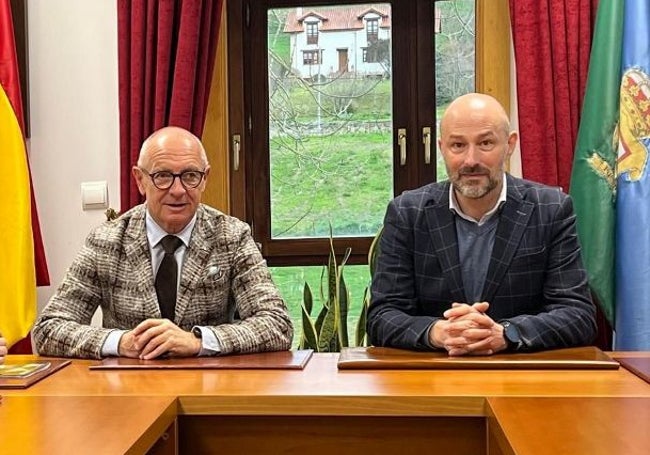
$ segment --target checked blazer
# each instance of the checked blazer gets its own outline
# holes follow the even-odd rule
[[[523,342],[521,349],[527,351],[585,345],[592,342],[596,334],[595,309],[590,297],[586,273],[582,264],[571,198],[556,188],[516,178],[507,174],[507,200],[500,209],[496,235],[481,299],[490,303],[487,314],[497,322],[508,320],[518,328]],[[389,203],[385,217],[380,249],[372,282],[367,327],[370,340],[374,345],[419,350],[431,349],[427,337],[429,328],[453,302],[467,302],[463,287],[454,214],[449,208],[449,181],[431,184],[402,194]]]
[[[285,304],[272,280],[264,260],[251,235],[248,224],[205,205],[199,205],[196,220],[182,266],[174,323],[188,332],[195,325],[210,327],[218,340],[223,354],[290,349],[293,332],[292,324]],[[138,205],[115,220],[103,224],[91,232],[58,289],[37,320],[33,332],[38,352],[43,355],[90,358],[100,358],[102,345],[111,330],[133,328],[145,319],[161,317],[154,285],[154,277],[145,225],[145,205]],[[103,327],[90,326],[91,319],[98,306],[103,310]],[[233,320],[236,312],[241,319]]]

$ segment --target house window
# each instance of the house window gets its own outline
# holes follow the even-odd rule
[[[370,46],[372,47],[362,48],[362,61],[365,63],[376,63],[380,61],[380,50],[379,46]]]
[[[309,22],[307,23],[306,24],[306,28],[307,44],[318,44],[318,23],[316,22]]]
[[[303,64],[306,65],[316,65],[321,63],[320,54],[321,54],[320,50],[311,50],[309,51],[303,51]]]
[[[378,39],[379,19],[369,19],[366,21],[367,41],[369,43],[375,43]]]

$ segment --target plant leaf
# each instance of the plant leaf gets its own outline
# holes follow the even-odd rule
[[[303,301],[305,308],[306,311],[309,316],[311,316],[313,305],[313,298],[312,293],[310,287],[306,282],[303,289]]]
[[[367,312],[369,307],[370,297],[370,292],[367,286],[364,291],[363,301],[359,318],[357,324],[355,341],[357,346],[367,346],[367,336],[366,328],[367,316]]]
[[[330,352],[332,338],[337,337],[337,324],[335,304],[330,304],[321,326],[318,338],[318,352]]]
[[[339,341],[340,347],[348,347],[349,345],[347,320],[349,311],[349,294],[343,275],[341,274],[339,282],[339,313],[338,317],[339,321]],[[342,266],[339,270],[342,271]]]
[[[373,276],[375,271],[377,258],[380,253],[380,240],[383,230],[383,225],[377,233],[374,238],[369,249],[368,257],[368,261],[371,278]]]
[[[301,349],[314,349],[317,353],[318,351],[317,333],[315,327],[310,316],[305,307],[305,305],[301,305],[302,323]]]
[[[329,306],[328,306],[327,302],[325,302],[322,307],[316,320],[315,326],[317,331],[315,332],[320,333],[322,328],[323,322],[327,314]]]

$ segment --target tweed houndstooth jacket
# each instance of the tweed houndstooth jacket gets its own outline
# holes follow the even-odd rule
[[[595,311],[589,292],[586,273],[582,264],[571,198],[557,189],[507,175],[507,201],[501,206],[494,245],[482,294],[482,300],[491,303],[487,314],[495,321],[509,320],[519,328],[523,344],[520,349],[527,351],[585,345],[592,342],[596,334]],[[445,181],[403,193],[389,204],[380,241],[380,251],[371,287],[372,294],[367,325],[370,340],[375,345],[420,350],[430,349],[426,338],[429,328],[453,302],[467,302],[463,288],[454,215],[449,208],[449,182]]]
[[[210,327],[218,340],[223,354],[290,349],[293,330],[286,306],[271,278],[265,262],[251,235],[248,225],[205,205],[199,205],[196,221],[182,267],[174,322],[182,329],[189,330],[196,325]],[[38,353],[44,355],[89,358],[101,358],[101,346],[112,329],[132,329],[145,319],[161,317],[155,290],[151,260],[145,225],[145,206],[140,204],[113,221],[105,223],[91,232],[80,252],[67,272],[60,286],[37,320],[33,332]],[[89,326],[97,307],[101,307],[103,314],[103,328]],[[241,319],[233,320],[236,311]]]

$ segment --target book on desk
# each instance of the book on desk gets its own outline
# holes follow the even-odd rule
[[[0,365],[0,389],[19,389],[26,388],[52,374],[71,363],[71,360],[59,359],[45,359],[36,361],[17,363],[9,363]]]

